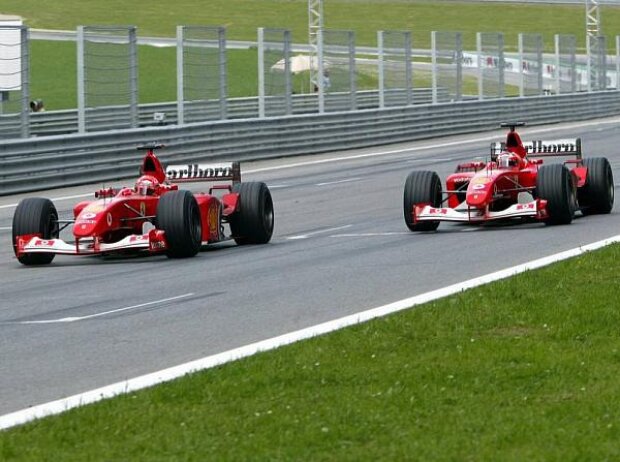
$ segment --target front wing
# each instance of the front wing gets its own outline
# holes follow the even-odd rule
[[[166,250],[168,247],[163,231],[154,229],[145,234],[128,236],[119,241],[112,243],[103,243],[98,241],[98,239],[84,239],[78,240],[74,243],[69,243],[61,239],[44,239],[35,235],[26,235],[16,237],[17,252],[18,256],[29,253],[48,253],[72,255],[93,255],[120,252],[130,250],[142,250],[157,253]]]
[[[546,201],[541,199],[537,199],[531,202],[514,204],[501,211],[490,211],[488,209],[480,209],[467,207],[447,208],[438,208],[425,204],[415,205],[412,210],[414,222],[427,221],[445,221],[460,222],[477,223],[497,220],[519,218],[532,218],[542,220],[548,217],[546,209]]]

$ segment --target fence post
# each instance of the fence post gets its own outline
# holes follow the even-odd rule
[[[78,133],[86,133],[85,114],[85,70],[84,47],[84,26],[78,26],[76,35],[77,45],[77,98],[78,120]]]
[[[184,90],[184,58],[183,54],[184,30],[184,26],[178,24],[177,29],[176,71],[177,83],[177,125],[181,126],[184,125],[184,103],[185,99]]]
[[[379,97],[379,108],[385,108],[385,98],[384,93],[385,89],[384,64],[384,52],[383,31],[378,31],[377,34],[378,58],[378,75]]]
[[[258,28],[258,106],[259,118],[265,118],[265,90],[264,67],[264,28]]]

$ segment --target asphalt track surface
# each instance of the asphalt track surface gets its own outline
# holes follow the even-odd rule
[[[404,224],[402,206],[403,184],[411,169],[435,169],[442,178],[453,171],[456,163],[487,155],[489,143],[504,138],[504,130],[358,150],[242,164],[245,181],[266,181],[274,197],[276,224],[273,240],[268,245],[237,247],[232,241],[206,247],[195,259],[171,260],[163,256],[110,258],[57,256],[49,267],[24,267],[14,259],[10,241],[14,204],[24,196],[0,196],[0,415],[104,386],[355,313],[619,234],[620,216],[617,203],[610,215],[576,218],[570,226],[547,227],[538,223],[496,226],[470,226],[442,223],[437,233],[409,233]],[[614,171],[617,192],[620,179],[620,118],[522,129],[523,140],[583,137],[584,156],[608,156]],[[92,193],[100,184],[31,194],[54,199],[61,217],[70,217],[73,204]],[[194,191],[204,190],[204,185],[191,185]]]

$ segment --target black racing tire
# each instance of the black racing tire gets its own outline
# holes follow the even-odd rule
[[[269,242],[273,234],[274,222],[274,210],[272,196],[266,184],[262,182],[242,182],[234,185],[232,191],[239,194],[239,199],[237,211],[230,218],[230,225],[232,236],[235,241],[238,245],[257,244],[264,244]]]
[[[536,183],[536,196],[547,201],[548,218],[544,221],[548,225],[554,225],[571,224],[576,206],[575,190],[570,171],[562,164],[549,164],[541,167],[538,171]]]
[[[17,257],[17,246],[16,237],[21,235],[32,234],[39,234],[42,239],[53,239],[59,237],[58,216],[57,210],[51,200],[37,197],[23,199],[17,206],[13,217],[12,226],[12,241],[15,254],[19,262],[25,265],[42,265],[51,263],[55,256],[55,253],[40,253],[24,254]]]
[[[583,164],[587,169],[586,181],[584,185],[578,192],[579,204],[584,215],[599,214],[607,214],[611,212],[614,202],[614,182],[612,169],[608,160],[602,156],[598,158],[588,158],[583,160]]]
[[[426,203],[436,207],[440,207],[442,202],[442,190],[441,181],[436,172],[430,171],[412,171],[408,176],[405,183],[403,201],[403,207],[405,223],[411,231],[431,231],[436,230],[439,225],[439,221],[427,221],[414,223],[412,215],[413,206],[416,204]]]
[[[169,258],[185,258],[195,256],[200,249],[202,240],[202,231],[200,211],[196,199],[190,191],[179,190],[168,192],[162,195],[159,200],[156,213],[158,228],[164,231],[168,247],[166,253]]]

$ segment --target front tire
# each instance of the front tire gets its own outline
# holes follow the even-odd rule
[[[262,182],[242,182],[234,185],[232,191],[239,194],[238,210],[230,217],[230,224],[232,236],[235,241],[238,245],[257,244],[264,244],[269,242],[273,234],[274,222],[274,211],[272,198],[269,190],[266,184]]]
[[[171,258],[183,258],[192,257],[197,254],[201,247],[202,235],[201,218],[199,208],[196,199],[190,191],[180,190],[167,192],[160,197],[156,213],[158,228],[164,231],[168,247],[166,254]]]
[[[426,221],[414,223],[412,211],[415,204],[429,204],[434,207],[440,207],[442,202],[442,190],[441,181],[436,172],[430,171],[413,171],[408,176],[405,183],[403,202],[404,219],[407,226],[411,231],[431,231],[436,230],[439,225],[439,221]]]
[[[536,194],[538,198],[543,199],[547,201],[547,210],[549,217],[545,220],[545,224],[552,225],[571,224],[573,217],[576,203],[575,194],[575,190],[569,170],[562,164],[552,164],[543,166],[539,169],[536,184]]]
[[[609,161],[605,158],[602,157],[598,158],[588,158],[583,160],[583,164],[587,169],[587,173],[585,185],[578,191],[579,204],[584,215],[597,214],[607,214],[611,212],[614,202],[614,183],[612,170]]]
[[[12,241],[15,254],[19,262],[25,265],[38,265],[49,264],[55,257],[55,253],[40,253],[24,254],[17,257],[17,244],[16,240],[17,236],[31,234],[37,234],[43,239],[51,239],[58,238],[59,234],[58,219],[58,213],[53,203],[49,199],[35,197],[23,199],[17,206],[13,217],[12,228]]]

